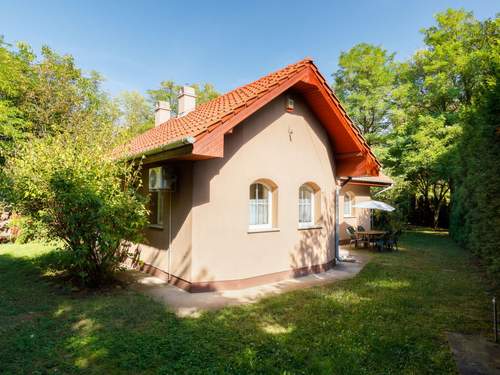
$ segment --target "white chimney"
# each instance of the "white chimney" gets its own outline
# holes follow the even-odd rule
[[[158,126],[163,123],[169,120],[171,116],[171,114],[170,103],[165,101],[160,101],[156,103],[155,108],[155,126]]]
[[[178,98],[178,117],[185,115],[190,112],[194,110],[196,105],[196,96],[194,88],[189,86],[183,86],[180,90]]]

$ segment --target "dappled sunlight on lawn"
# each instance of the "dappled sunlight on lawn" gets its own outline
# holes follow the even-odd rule
[[[294,325],[290,325],[286,327],[276,323],[261,323],[261,328],[265,333],[273,335],[288,334],[292,332],[295,328],[295,326]]]
[[[70,304],[66,303],[64,303],[60,305],[53,314],[54,317],[57,318],[69,313],[73,310],[73,308]]]
[[[351,291],[341,289],[337,290],[334,290],[330,292],[324,294],[324,299],[329,300],[341,305],[345,305],[346,306],[359,304],[363,302],[368,302],[372,299],[367,297],[363,297]]]
[[[75,364],[78,368],[82,369],[86,369],[94,363],[99,359],[104,357],[107,355],[107,351],[104,349],[99,349],[97,350],[96,350],[84,357],[79,357],[75,360]]]
[[[399,289],[406,288],[410,286],[410,283],[407,281],[395,280],[388,279],[384,280],[378,280],[367,282],[366,285],[371,287],[378,288]]]

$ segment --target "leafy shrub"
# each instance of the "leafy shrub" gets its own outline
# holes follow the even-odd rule
[[[480,258],[490,272],[498,278],[500,274],[500,168],[500,133],[499,129],[500,107],[500,66],[496,65],[492,69],[495,78],[487,82],[484,95],[477,101],[477,105],[467,115],[465,119],[463,138],[459,146],[461,150],[455,173],[455,185],[452,195],[452,200],[450,226],[450,233],[457,242],[469,249]]]
[[[137,188],[140,182],[138,169],[129,164],[112,160],[108,155],[107,134],[102,134],[99,129],[94,128],[77,135],[63,134],[42,139],[37,139],[25,144],[16,157],[12,157],[7,160],[5,171],[8,177],[2,193],[11,203],[16,211],[42,223],[47,229],[48,237],[62,241],[65,250],[68,254],[67,269],[89,286],[98,286],[110,278],[128,254],[126,243],[140,241],[142,230],[147,222],[147,211],[142,197],[137,194]]]
[[[15,242],[19,244],[23,244],[36,241],[37,242],[45,242],[49,239],[48,231],[46,227],[43,222],[30,218],[25,216],[13,215],[10,220],[8,225],[15,234]]]

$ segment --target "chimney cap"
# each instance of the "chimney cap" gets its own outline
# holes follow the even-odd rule
[[[181,87],[179,91],[179,96],[185,95],[188,96],[196,97],[195,89],[194,88],[190,86],[185,85]]]
[[[170,103],[167,101],[157,101],[155,104],[155,111],[162,110],[166,110],[170,111],[171,107],[170,108]]]

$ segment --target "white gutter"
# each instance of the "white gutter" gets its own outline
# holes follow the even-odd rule
[[[394,184],[392,184],[390,185],[378,192],[373,194],[373,196],[375,196],[382,193],[387,191],[393,188],[394,186]]]
[[[335,259],[337,263],[342,261],[340,257],[339,251],[340,243],[340,226],[339,201],[340,191],[346,184],[352,180],[352,176],[348,176],[346,181],[340,181],[339,185],[336,180],[335,193]]]
[[[137,159],[166,151],[175,149],[194,144],[196,139],[192,136],[187,136],[189,137],[184,137],[165,145],[160,146],[137,154],[126,156],[120,159],[124,160]]]

